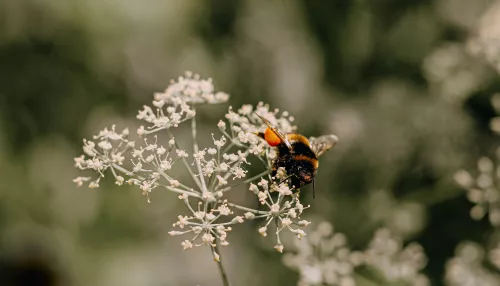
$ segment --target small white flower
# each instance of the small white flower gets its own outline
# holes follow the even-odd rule
[[[263,205],[268,196],[266,192],[262,192],[262,191],[258,193],[258,197],[260,202],[261,202]]]
[[[171,184],[169,185],[175,188],[181,185],[182,184],[178,182],[180,181],[174,180],[169,180],[168,182]]]
[[[203,160],[206,153],[206,151],[205,150],[201,150],[197,152],[198,153],[193,154],[193,157],[198,161]]]
[[[223,147],[224,146],[226,142],[226,139],[223,135],[220,140],[215,140],[214,138],[214,145],[219,148]]]
[[[229,165],[227,163],[223,162],[219,165],[219,169],[223,172],[224,172],[228,171],[229,167]]]
[[[97,182],[92,182],[89,184],[89,188],[93,189],[95,188],[99,188],[99,183]]]
[[[221,185],[226,185],[228,183],[222,176],[218,175],[217,174],[218,184]]]
[[[244,221],[243,217],[241,216],[237,216],[233,218],[232,221],[234,223],[243,223]]]
[[[182,248],[185,250],[191,248],[193,248],[193,243],[192,245],[191,241],[187,240],[183,240],[185,241],[181,242]]]
[[[275,215],[279,213],[280,209],[280,205],[278,204],[273,204],[270,209],[271,213]]]
[[[259,193],[259,189],[258,189],[257,185],[256,185],[252,183],[251,182],[249,189],[251,191],[255,194],[258,194]]]
[[[201,220],[205,217],[206,213],[202,211],[198,211],[194,213],[193,212],[194,217],[200,220]]]
[[[258,231],[261,235],[265,237],[266,235],[267,237],[267,227],[264,226],[264,227],[259,228]]]
[[[204,233],[202,236],[202,241],[207,244],[211,244],[210,245],[214,242],[215,238],[214,236],[213,236],[209,233]]]
[[[112,156],[113,163],[115,163],[119,165],[122,165],[124,160],[125,160],[125,158],[122,154],[122,153],[119,152],[115,154],[110,155]]]
[[[188,157],[188,155],[186,151],[184,150],[176,150],[177,155],[182,158],[183,156],[184,158]]]
[[[268,181],[263,178],[262,178],[258,184],[260,186],[265,190],[268,190]]]
[[[223,121],[221,119],[217,125],[220,130],[224,131],[226,128],[226,123]]]
[[[289,218],[283,218],[281,222],[284,227],[287,227],[291,225],[292,224],[292,220]]]
[[[218,253],[214,252],[213,251],[214,261],[219,262],[220,262],[220,257]]]
[[[178,196],[178,198],[182,200],[184,200],[188,198],[190,196],[188,194],[184,193]]]
[[[222,205],[218,207],[218,210],[221,215],[225,215],[226,216],[230,214],[231,212],[231,210],[226,206],[228,205]]]
[[[102,141],[98,143],[99,148],[104,149],[102,150],[108,151],[112,149],[113,148],[112,144],[107,141]]]
[[[92,178],[88,177],[78,177],[74,179],[73,178],[73,182],[77,184],[78,187],[81,187],[82,186],[84,182],[88,181]]]
[[[156,153],[161,156],[162,155],[166,153],[166,149],[162,146],[156,150]]]
[[[171,161],[164,160],[160,162],[160,168],[163,170],[170,170],[172,168],[172,164]]]
[[[279,244],[274,247],[278,252],[282,253],[284,248],[285,247],[281,244]]]
[[[235,167],[232,172],[234,176],[233,180],[235,178],[242,178],[246,176],[246,171],[240,167]]]
[[[177,231],[169,231],[168,234],[172,236],[181,235],[183,234],[183,232]]]
[[[140,136],[144,135],[145,131],[144,126],[140,126],[137,131],[138,136]]]
[[[244,215],[247,220],[250,220],[255,218],[255,214],[254,214],[250,212],[246,212]]]
[[[117,176],[116,179],[115,183],[120,186],[123,184],[124,180],[125,179],[121,176]]]
[[[302,226],[306,227],[310,224],[312,223],[306,220],[302,220],[297,223],[301,226]]]

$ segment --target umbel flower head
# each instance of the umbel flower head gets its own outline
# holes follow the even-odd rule
[[[460,170],[456,172],[454,177],[456,182],[461,186],[466,189],[468,200],[475,204],[470,211],[470,214],[473,219],[480,220],[488,213],[490,223],[494,226],[500,226],[500,191],[498,187],[500,180],[500,167],[494,164],[490,158],[486,157],[482,157],[477,162],[477,166],[478,170],[475,176],[465,170]],[[497,151],[497,160],[500,156],[500,147]]]
[[[468,241],[464,241],[458,245],[455,251],[455,256],[446,263],[446,267],[445,280],[448,286],[461,286],[474,285],[489,286],[500,285],[500,275],[490,270],[483,266],[485,255],[485,251],[482,246],[476,243]],[[490,250],[489,257],[491,262],[498,268],[498,255],[499,247]]]
[[[365,251],[354,251],[349,248],[346,237],[343,233],[334,232],[333,226],[327,222],[320,222],[315,230],[311,231],[307,238],[301,241],[295,241],[296,254],[287,253],[283,258],[285,265],[299,272],[300,277],[298,286],[328,285],[343,286],[357,286],[355,277],[359,276],[369,268],[371,273],[376,273],[378,277],[371,282],[375,285],[397,285],[426,286],[430,285],[428,278],[420,272],[426,264],[427,259],[420,244],[413,243],[403,247],[402,241],[387,229],[383,228],[376,231],[374,236]],[[371,277],[363,277],[364,280],[370,280]]]
[[[284,231],[290,231],[300,239],[306,235],[304,228],[310,223],[299,218],[303,211],[309,207],[302,204],[296,191],[289,186],[285,170],[279,170],[274,178],[270,174],[270,166],[277,153],[254,132],[263,132],[266,126],[255,112],[269,120],[284,132],[291,132],[297,128],[292,125],[293,119],[288,113],[270,109],[268,105],[260,103],[256,106],[244,105],[236,110],[230,107],[224,119],[216,123],[221,134],[212,134],[212,144],[203,147],[198,146],[196,108],[201,104],[219,104],[227,101],[229,97],[225,92],[215,92],[212,79],[201,79],[198,75],[188,73],[172,82],[164,92],[155,94],[151,106],[145,106],[137,113],[137,119],[145,123],[136,130],[134,137],[127,127],[119,132],[114,125],[101,131],[90,140],[83,139],[83,154],[75,159],[75,167],[92,172],[94,176],[77,177],[73,180],[78,186],[87,185],[91,188],[99,187],[101,179],[108,175],[113,177],[118,186],[126,183],[137,187],[149,202],[154,189],[165,189],[177,194],[187,211],[178,215],[170,235],[185,237],[181,245],[185,249],[201,246],[211,246],[216,260],[220,259],[215,246],[229,244],[228,237],[234,226],[249,220],[259,219],[263,221],[257,232],[266,237],[270,226],[276,227],[276,251],[283,252],[280,235]],[[261,207],[257,209],[233,203],[226,194],[242,184],[246,185],[248,191],[254,194]],[[189,148],[175,138],[175,131],[182,125],[190,126],[192,137]],[[186,183],[171,175],[174,168],[182,168],[190,174],[191,180]],[[254,176],[249,176],[250,157],[255,157],[261,166],[262,172]],[[165,141],[159,139],[166,137]]]

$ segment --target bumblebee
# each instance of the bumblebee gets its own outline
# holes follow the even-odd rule
[[[272,176],[274,177],[280,167],[284,168],[286,172],[290,187],[296,190],[308,184],[313,183],[313,198],[315,198],[315,193],[314,182],[317,171],[319,165],[318,161],[318,157],[328,150],[334,147],[338,142],[337,136],[333,135],[325,135],[317,138],[313,137],[308,139],[302,135],[293,133],[285,134],[269,121],[258,114],[254,113],[267,125],[265,132],[259,132],[255,134],[263,139],[271,146],[277,148],[277,156],[272,162]]]

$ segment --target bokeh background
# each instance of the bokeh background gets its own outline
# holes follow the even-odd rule
[[[490,99],[500,90],[500,7],[494,0],[281,0],[145,1],[123,0],[2,0],[0,4],[0,285],[220,285],[220,279],[208,248],[181,251],[179,239],[166,234],[183,207],[173,194],[152,193],[152,204],[148,204],[138,189],[108,185],[96,190],[75,187],[71,180],[80,174],[73,166],[73,157],[81,155],[81,140],[110,125],[137,127],[136,112],[145,104],[150,104],[153,92],[164,90],[170,80],[190,70],[213,79],[217,89],[230,93],[232,106],[263,101],[294,115],[300,132],[308,136],[333,133],[340,137],[340,145],[322,157],[316,185],[317,200],[304,196],[313,207],[308,211],[311,218],[333,222],[336,230],[346,234],[353,249],[364,249],[377,227],[386,226],[405,240],[421,243],[429,260],[424,270],[433,285],[444,285],[445,266],[461,241],[474,241],[487,248],[499,236],[486,217],[477,222],[468,215],[473,204],[467,200],[466,192],[452,180],[457,169],[474,170],[479,156],[495,156],[498,139],[490,129],[490,120],[497,115]],[[257,224],[248,224],[232,234],[231,246],[221,251],[234,285],[295,285],[299,275],[283,265],[281,256],[272,247],[272,242],[257,234]],[[227,104],[198,109],[205,128],[213,128],[227,110]]]

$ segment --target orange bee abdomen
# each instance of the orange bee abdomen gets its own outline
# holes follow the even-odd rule
[[[274,147],[279,145],[281,143],[281,139],[269,128],[266,128],[264,135],[264,138],[265,140],[269,145]]]

